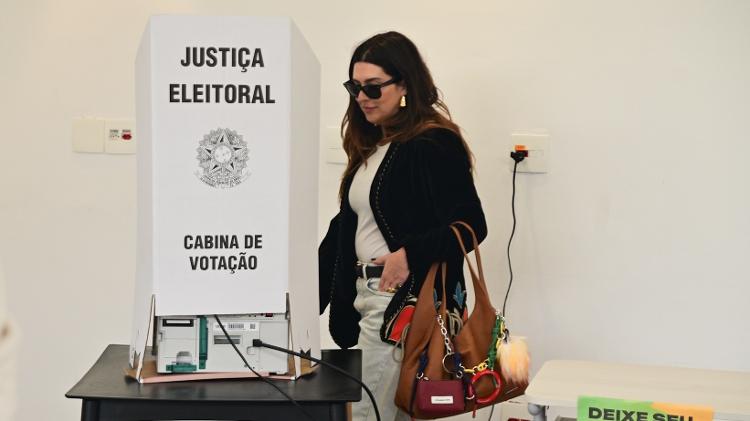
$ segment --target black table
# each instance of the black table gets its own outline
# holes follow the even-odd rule
[[[211,380],[188,382],[141,384],[125,376],[122,369],[128,362],[128,345],[109,345],[94,365],[74,387],[67,393],[65,397],[82,399],[82,421],[190,420],[225,420],[248,421],[279,420],[306,420],[305,415],[274,388],[258,379]],[[320,366],[312,373],[294,381],[282,380],[271,380],[295,400],[316,420],[347,420],[347,403],[360,400],[362,395],[359,385],[352,380],[324,366]],[[341,368],[357,378],[361,379],[361,352],[357,350],[322,350],[322,359]]]

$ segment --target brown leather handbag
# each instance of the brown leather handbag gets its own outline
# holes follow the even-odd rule
[[[507,334],[502,317],[491,304],[485,282],[476,235],[469,225],[461,221],[450,224],[469,266],[475,294],[475,303],[472,311],[459,333],[453,338],[447,337],[442,321],[446,320],[445,287],[440,307],[436,308],[434,293],[436,279],[439,273],[444,286],[446,273],[446,263],[437,262],[432,265],[422,285],[408,334],[405,340],[403,358],[395,401],[396,405],[414,418],[423,419],[433,419],[471,411],[516,397],[524,393],[527,384],[503,377],[500,364],[496,363],[497,347]],[[477,267],[476,271],[469,258],[458,227],[468,230],[472,237]],[[438,385],[436,381],[451,381],[450,390],[455,390],[455,382],[460,381],[463,391],[463,404],[459,405],[454,394],[438,394],[447,387]],[[427,407],[418,403],[428,402]]]

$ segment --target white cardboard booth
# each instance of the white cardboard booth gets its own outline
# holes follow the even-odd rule
[[[130,353],[130,365],[140,370],[153,316],[230,315],[257,313],[289,313],[290,348],[320,357],[317,292],[317,212],[320,74],[318,61],[293,22],[288,18],[177,16],[153,16],[143,34],[136,61],[137,184],[138,189],[136,282],[134,324]],[[301,373],[300,361],[295,358],[295,373]]]

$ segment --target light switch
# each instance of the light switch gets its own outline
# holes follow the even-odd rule
[[[103,119],[87,118],[75,118],[73,121],[73,128],[72,132],[73,142],[73,152],[96,153],[103,153],[105,149],[103,136],[105,123]]]

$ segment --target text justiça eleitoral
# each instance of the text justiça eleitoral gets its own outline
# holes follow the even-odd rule
[[[275,104],[276,102],[272,95],[271,85],[265,84],[236,84],[214,83],[169,83],[169,103],[202,103],[253,104]],[[258,47],[253,50],[249,48],[223,47],[193,47],[187,46],[185,50],[185,56],[180,61],[181,67],[214,68],[238,68],[243,73],[247,72],[249,68],[261,68],[265,67],[262,50]]]

